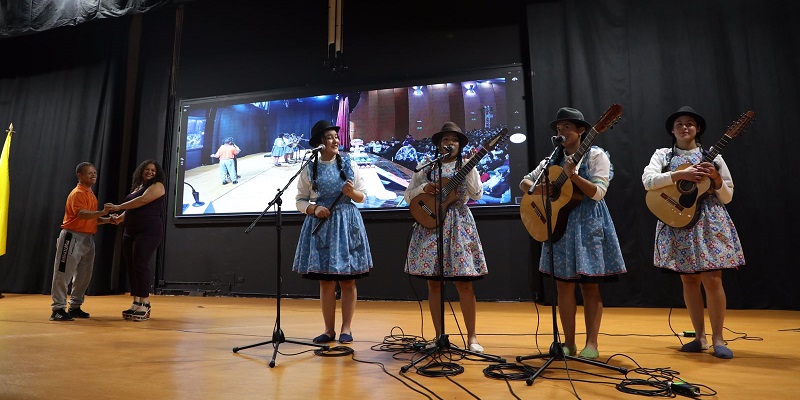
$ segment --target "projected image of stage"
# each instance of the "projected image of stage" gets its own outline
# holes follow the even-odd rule
[[[520,67],[509,67],[486,70],[418,84],[402,84],[373,88],[356,88],[326,92],[321,89],[292,90],[269,93],[187,100],[180,102],[181,123],[178,134],[177,199],[174,216],[254,215],[260,213],[297,172],[304,160],[312,154],[309,144],[311,125],[322,119],[340,127],[338,134],[340,154],[356,162],[366,184],[367,199],[357,207],[367,210],[387,210],[407,208],[403,194],[412,178],[414,169],[435,157],[436,149],[430,138],[448,121],[456,122],[470,141],[461,151],[464,162],[479,151],[487,140],[506,128],[511,139],[489,149],[476,165],[484,190],[482,199],[470,201],[470,205],[497,206],[514,205],[520,194],[512,181],[528,172],[523,93]],[[295,212],[296,183],[292,182],[282,195],[282,211]],[[231,146],[235,147],[234,166],[230,166]],[[235,166],[235,177],[229,176]]]
[[[270,153],[259,153],[246,156],[237,160],[238,183],[222,185],[219,181],[219,172],[217,165],[209,165],[195,168],[186,172],[185,181],[190,183],[199,194],[202,205],[194,206],[195,200],[190,189],[183,192],[183,215],[243,213],[245,209],[251,212],[259,212],[264,209],[301,166],[304,158],[310,156],[310,151],[301,151],[296,160],[275,167]],[[344,153],[358,163],[359,171],[365,182],[367,195],[365,202],[356,206],[365,208],[405,207],[403,194],[414,171],[374,154],[359,152]],[[296,211],[295,203],[296,187],[293,182],[283,193],[282,211]]]

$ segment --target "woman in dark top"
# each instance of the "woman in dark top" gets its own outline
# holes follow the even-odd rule
[[[127,263],[130,288],[133,303],[129,309],[122,311],[123,318],[135,321],[144,321],[149,319],[150,313],[149,289],[151,276],[150,265],[150,260],[163,239],[165,189],[164,185],[165,177],[164,171],[158,163],[153,160],[146,160],[139,165],[133,175],[131,192],[125,199],[124,203],[117,205],[112,205],[112,211],[124,211],[120,214],[112,217],[116,219],[118,224],[124,222],[123,247],[123,253]]]

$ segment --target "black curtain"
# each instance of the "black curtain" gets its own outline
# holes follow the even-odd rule
[[[800,79],[797,74],[800,63],[800,31],[795,20],[800,9],[795,1],[757,2],[744,0],[691,1],[567,0],[561,2],[530,4],[527,11],[532,72],[535,160],[550,153],[548,124],[560,106],[571,106],[581,109],[589,122],[594,122],[612,102],[624,106],[623,119],[613,130],[601,134],[595,143],[610,152],[615,173],[606,198],[619,235],[629,273],[618,282],[603,288],[606,303],[630,306],[682,306],[679,277],[661,273],[652,266],[655,218],[645,206],[641,174],[654,150],[672,144],[663,126],[667,116],[685,104],[694,107],[709,123],[703,138],[705,147],[713,145],[740,114],[751,109],[756,112],[756,120],[745,136],[734,139],[722,152],[736,185],[733,201],[727,206],[742,240],[747,265],[737,271],[725,271],[723,277],[730,308],[798,308],[800,296],[794,287],[800,276],[791,253],[796,236],[789,233],[799,224],[798,211],[791,205],[798,194],[797,186],[786,185],[800,165],[791,152],[800,142],[792,131],[800,122]]]
[[[120,19],[116,21],[105,20],[12,39],[0,40],[0,54],[6,55],[0,65],[0,124],[13,123],[15,131],[10,152],[10,198],[7,254],[0,258],[0,292],[49,293],[57,238],[67,195],[77,183],[75,168],[80,161],[94,162],[99,174],[94,190],[100,202],[119,202],[120,183],[118,177],[123,166],[119,165],[121,96],[124,82],[128,21]],[[93,280],[89,292],[95,294],[108,293],[117,279],[111,276],[116,226],[99,226],[96,238],[97,250]]]

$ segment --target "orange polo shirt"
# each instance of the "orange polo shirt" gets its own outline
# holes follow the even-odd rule
[[[76,187],[71,191],[66,201],[65,212],[61,228],[76,232],[91,234],[96,234],[98,223],[98,219],[78,219],[78,212],[82,210],[96,211],[98,206],[98,201],[91,189],[78,183]]]
[[[218,150],[216,154],[220,160],[232,159],[240,152],[237,148],[231,145],[227,144],[223,144]]]

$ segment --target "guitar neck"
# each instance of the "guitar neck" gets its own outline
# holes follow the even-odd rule
[[[705,162],[712,162],[720,153],[725,146],[729,143],[732,138],[725,134],[719,140],[710,150],[705,156],[704,159]]]
[[[571,156],[576,164],[580,161],[591,146],[593,141],[599,133],[594,127],[587,133],[587,134],[576,152]],[[556,188],[560,188],[569,178],[567,177],[565,172],[562,171],[558,178],[552,183]]]
[[[448,182],[443,189],[443,196],[446,197],[453,190],[459,185],[463,182],[466,176],[488,152],[488,151],[485,147],[481,146],[481,148],[467,163],[462,166],[459,170]]]

